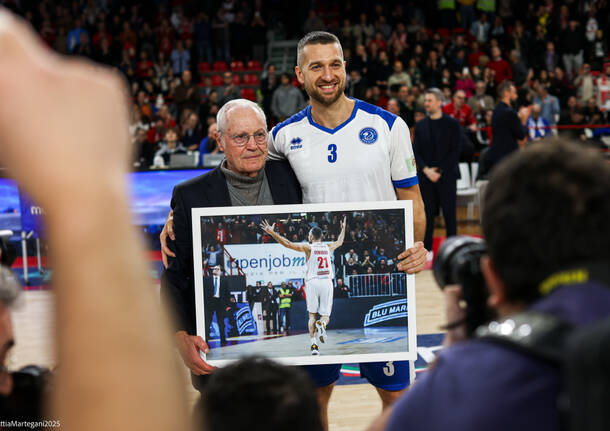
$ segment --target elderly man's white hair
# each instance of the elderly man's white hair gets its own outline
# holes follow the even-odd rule
[[[266,118],[264,113],[262,109],[255,103],[249,100],[245,99],[234,99],[224,104],[217,114],[217,126],[219,133],[224,133],[227,129],[227,117],[230,112],[235,109],[240,108],[250,108],[254,110],[265,126],[266,129]]]
[[[13,273],[10,269],[0,265],[0,304],[9,307],[15,302],[19,295],[21,291],[21,289]]]

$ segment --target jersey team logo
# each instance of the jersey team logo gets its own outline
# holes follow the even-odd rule
[[[378,134],[376,130],[375,129],[370,127],[367,127],[362,129],[359,133],[359,137],[361,141],[365,144],[372,144],[376,142],[378,138]]]

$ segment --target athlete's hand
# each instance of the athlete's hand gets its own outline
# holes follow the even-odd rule
[[[424,247],[423,242],[420,241],[415,243],[411,248],[407,249],[398,256],[399,262],[397,265],[397,269],[405,272],[408,274],[413,274],[418,273],[425,268],[427,260],[427,251]]]
[[[161,232],[159,237],[161,245],[162,260],[165,268],[169,267],[168,266],[168,256],[175,257],[175,255],[167,245],[167,240],[168,236],[173,242],[175,239],[175,235],[173,227],[173,210],[170,210],[164,226]]]
[[[270,234],[271,234],[274,232],[275,222],[273,225],[269,225],[267,221],[268,220],[263,220],[263,221],[260,225],[261,229],[266,232]]]
[[[344,216],[342,221],[341,224],[341,229],[344,230],[345,230],[346,226],[346,216]]]
[[[180,354],[185,365],[196,375],[204,375],[209,374],[214,371],[216,367],[210,365],[201,359],[199,352],[200,350],[205,353],[209,353],[209,348],[206,342],[199,336],[191,336],[185,331],[179,331],[175,333],[175,340]]]

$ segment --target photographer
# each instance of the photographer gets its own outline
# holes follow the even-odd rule
[[[534,321],[522,321],[525,316],[541,316],[545,319],[554,319],[576,328],[582,328],[599,321],[610,314],[610,282],[608,273],[610,226],[610,167],[600,155],[555,139],[512,155],[493,172],[483,210],[483,229],[489,254],[480,260],[488,294],[487,303],[499,320],[479,328],[474,339],[457,342],[453,331],[453,344],[442,352],[432,368],[398,401],[393,410],[374,426],[391,430],[415,428],[424,424],[427,430],[465,429],[472,430],[559,430],[561,421],[557,405],[562,382],[561,367],[509,342],[502,343],[488,335],[481,338],[481,329],[498,327],[504,332],[524,338],[539,331]],[[459,288],[448,286],[445,290],[449,303],[448,310],[458,310]],[[465,282],[462,289],[465,294],[470,288]]]

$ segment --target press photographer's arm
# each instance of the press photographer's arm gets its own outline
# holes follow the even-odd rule
[[[0,144],[3,162],[9,167],[9,172],[37,203],[45,208],[50,250],[53,264],[56,307],[57,358],[60,365],[52,417],[61,421],[62,429],[83,430],[187,430],[186,404],[165,316],[160,310],[147,272],[141,243],[131,226],[126,187],[126,171],[130,152],[126,95],[123,82],[115,73],[82,61],[62,59],[44,47],[26,24],[4,10],[0,10],[0,92],[4,101],[0,104]]]

